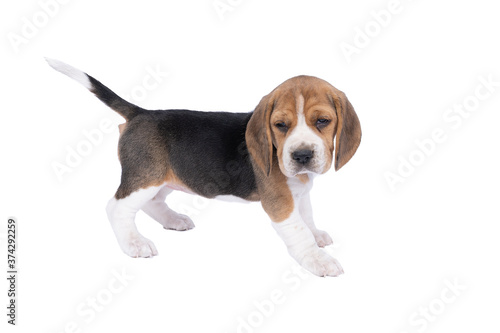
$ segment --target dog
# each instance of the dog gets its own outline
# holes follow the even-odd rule
[[[291,256],[305,269],[318,276],[337,276],[343,273],[342,265],[320,248],[332,244],[332,238],[325,232],[315,227],[309,193],[315,177],[328,171],[333,164],[336,171],[346,164],[356,152],[361,140],[361,129],[358,117],[345,94],[323,80],[312,76],[298,76],[287,80],[261,99],[254,111],[249,113],[207,112],[174,109],[149,111],[127,102],[94,78],[77,69],[57,60],[46,59],[50,66],[80,83],[126,120],[119,128],[118,156],[122,167],[121,182],[114,196],[109,202],[106,209],[108,217],[121,249],[130,257],[152,257],[158,254],[154,244],[138,232],[134,221],[136,213],[141,209],[167,229],[188,230],[194,227],[192,219],[171,210],[165,202],[166,196],[174,191],[181,191],[209,198],[233,196],[248,201],[260,201],[273,226],[284,242]]]

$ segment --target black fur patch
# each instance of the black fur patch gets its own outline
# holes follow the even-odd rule
[[[162,110],[144,112],[137,115],[129,122],[120,140],[119,151],[122,168],[122,183],[117,193],[117,197],[125,197],[135,190],[161,180],[169,169],[185,184],[197,194],[210,198],[220,195],[233,195],[247,200],[256,190],[256,183],[245,141],[246,126],[253,113],[207,112],[184,110]]]
[[[92,85],[91,91],[104,103],[124,117],[125,119],[130,120],[137,115],[144,111],[146,111],[139,107],[124,100],[111,90],[100,82],[94,78],[86,74],[88,78]]]

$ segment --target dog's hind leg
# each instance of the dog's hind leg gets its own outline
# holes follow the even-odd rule
[[[151,217],[162,225],[166,229],[176,230],[180,231],[189,230],[195,227],[193,221],[187,216],[176,212],[169,208],[165,201],[167,195],[174,191],[166,186],[165,186],[150,200],[142,207],[142,210]]]
[[[155,246],[151,241],[140,234],[135,224],[135,217],[138,210],[140,209],[159,192],[162,186],[151,186],[146,188],[142,188],[135,191],[124,197],[116,196],[109,201],[106,209],[108,217],[115,235],[122,250],[128,255],[132,257],[151,257],[158,254]]]

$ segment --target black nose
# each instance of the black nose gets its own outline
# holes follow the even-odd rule
[[[297,162],[303,164],[307,164],[310,160],[312,158],[313,152],[312,150],[298,150],[292,153],[292,155],[293,159]]]

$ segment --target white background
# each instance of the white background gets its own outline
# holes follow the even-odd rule
[[[498,207],[499,192],[500,57],[498,12],[488,0],[460,1],[401,0],[397,11],[381,26],[372,15],[390,7],[390,1],[291,1],[221,0],[232,8],[220,16],[211,1],[72,1],[43,9],[39,1],[32,0],[2,3],[1,120],[1,245],[2,271],[6,271],[5,233],[8,216],[16,216],[19,224],[18,326],[6,325],[7,283],[1,279],[1,332],[76,332],[499,332],[500,290]],[[249,111],[278,84],[291,76],[306,74],[322,77],[347,94],[361,121],[363,136],[359,151],[344,168],[317,178],[312,193],[316,224],[331,234],[336,245],[328,249],[344,266],[345,274],[337,278],[319,278],[299,271],[259,205],[196,200],[186,194],[173,194],[167,201],[179,211],[188,211],[198,227],[185,233],[166,231],[142,212],[136,217],[140,231],[157,245],[160,255],[152,259],[130,259],[120,251],[103,209],[119,184],[120,168],[116,155],[118,132],[105,133],[82,160],[59,180],[52,165],[65,162],[69,151],[86,141],[83,131],[96,131],[103,120],[118,124],[122,119],[79,85],[48,67],[42,57],[56,58],[88,72],[121,95],[137,93],[151,68],[168,73],[155,88],[133,101],[145,108],[185,108],[206,110]],[[419,164],[391,189],[385,177],[387,171],[397,175],[402,160],[412,157]],[[450,122],[443,118],[454,105],[462,105],[467,100],[473,107],[467,118]],[[446,136],[424,155],[415,142],[429,140],[436,128]],[[476,99],[475,92],[488,93],[480,78],[498,82],[483,100]],[[348,59],[341,50],[342,43],[355,45],[362,46]],[[366,28],[370,29],[369,42],[359,35]],[[13,36],[25,38],[20,45],[12,44]],[[122,283],[114,275],[124,273],[128,280]],[[36,22],[36,31],[25,26]]]

